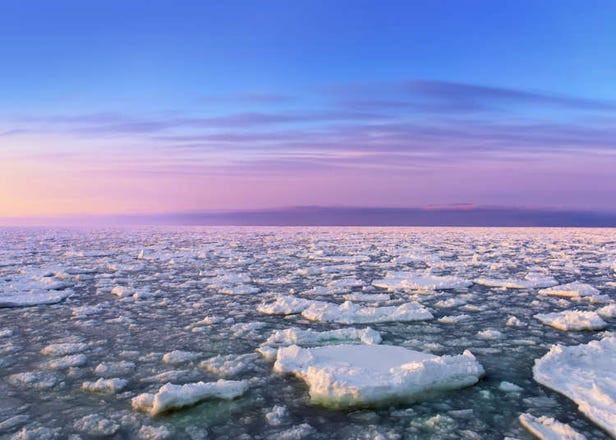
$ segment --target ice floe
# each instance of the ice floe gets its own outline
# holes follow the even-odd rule
[[[310,348],[303,348],[295,345],[279,349],[274,369],[278,373],[293,373],[307,383],[312,401],[323,405],[337,407],[375,405],[398,401],[414,401],[434,392],[457,389],[475,384],[485,371],[468,350],[462,355],[440,357],[395,346],[383,345],[341,345]]]
[[[418,275],[410,272],[391,271],[386,273],[385,279],[374,280],[372,283],[373,286],[390,290],[439,290],[458,289],[468,287],[472,285],[472,281],[465,280],[455,276]]]
[[[542,295],[556,296],[567,297],[580,297],[593,296],[597,295],[601,292],[594,287],[588,284],[577,282],[573,282],[571,283],[565,284],[551,287],[539,290],[538,293]]]
[[[312,321],[331,322],[335,322],[344,324],[367,323],[389,322],[394,321],[416,321],[431,320],[433,316],[428,309],[416,302],[405,303],[399,306],[369,307],[363,307],[349,301],[346,301],[339,305],[334,303],[324,302],[315,302],[301,313],[303,317]]]
[[[537,417],[527,413],[524,413],[519,416],[520,423],[531,433],[536,437],[542,440],[586,440],[586,437],[580,434],[568,425],[551,418],[543,416]]]
[[[601,340],[575,346],[568,346],[554,345],[546,355],[536,361],[533,370],[534,380],[568,397],[578,405],[578,409],[590,419],[607,431],[612,437],[616,437],[616,368],[616,337],[612,336]]]
[[[168,383],[163,386],[154,394],[144,393],[133,398],[131,402],[134,409],[149,413],[151,415],[156,415],[170,410],[192,405],[203,400],[214,398],[217,399],[234,399],[244,394],[248,390],[249,386],[248,381],[232,381],[220,379],[216,382],[212,382],[208,383],[200,382],[181,385],[176,385]]]
[[[264,314],[282,314],[286,315],[291,314],[298,314],[312,305],[316,301],[297,297],[285,295],[279,295],[273,302],[260,304],[257,308],[257,311]]]
[[[108,379],[100,378],[94,382],[90,381],[83,382],[81,386],[82,390],[91,392],[100,393],[115,393],[121,391],[128,384],[127,380],[119,378],[114,378]]]
[[[571,330],[575,331],[588,330],[598,330],[607,327],[607,323],[595,312],[590,311],[569,310],[565,311],[545,314],[536,314],[534,317],[545,324],[560,330]]]
[[[529,274],[523,279],[517,279],[509,278],[505,279],[495,278],[478,278],[474,280],[474,283],[488,287],[512,289],[522,289],[545,288],[557,285],[558,283],[554,277],[535,274]]]
[[[234,376],[250,369],[253,367],[258,355],[251,353],[235,355],[218,355],[200,362],[199,367],[219,376],[226,377]]]

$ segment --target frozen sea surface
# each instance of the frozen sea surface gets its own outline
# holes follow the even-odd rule
[[[604,378],[616,361],[613,344],[607,342],[616,329],[616,229],[404,228],[212,228],[42,229],[0,228],[0,439],[89,439],[93,438],[180,439],[532,439],[540,431],[545,439],[569,431],[591,439],[609,439],[608,429],[587,418],[593,404],[603,414],[613,414],[616,397],[614,381],[571,380],[568,370],[578,378]],[[345,351],[381,354],[389,349],[357,349],[347,344],[380,344],[447,358],[469,351],[486,372],[475,385],[429,393],[414,402],[389,400],[385,405],[358,405],[338,410],[311,401],[308,385],[293,375],[273,371],[277,351],[295,345],[334,356],[344,390],[356,383],[348,378],[366,366],[344,355]],[[583,362],[577,357],[559,356],[554,368],[541,370],[541,384],[532,377],[535,360],[555,358],[556,345],[567,353],[582,353],[592,361]],[[595,311],[606,325],[568,325]],[[536,315],[567,319],[559,330],[541,322]],[[602,347],[600,362],[592,362],[593,347]],[[410,306],[422,319],[404,319]],[[422,369],[421,363],[410,363],[404,369]],[[369,361],[380,372],[378,355]],[[369,385],[369,376],[358,382]]]

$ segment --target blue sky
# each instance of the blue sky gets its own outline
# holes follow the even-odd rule
[[[24,191],[6,197],[0,212],[7,214],[28,213],[16,204],[17,197],[39,207],[29,213],[75,212],[75,200],[87,197],[93,205],[113,212],[219,208],[266,207],[293,204],[335,204],[413,206],[432,202],[548,206],[616,210],[614,175],[616,104],[616,3],[605,1],[199,1],[3,1],[0,17],[0,158]],[[56,180],[55,198],[50,205],[35,198],[43,190],[29,179],[34,174]],[[60,169],[86,178],[84,193],[72,192],[81,181],[57,177]],[[146,194],[138,188],[152,185],[168,193]],[[186,189],[203,186],[211,189],[207,194]],[[435,176],[452,176],[449,185],[441,183]],[[151,175],[165,175],[158,183],[151,181]],[[339,173],[340,185],[330,174]]]

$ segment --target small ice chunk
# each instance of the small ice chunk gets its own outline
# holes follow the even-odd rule
[[[164,354],[162,358],[163,362],[167,364],[173,365],[177,365],[195,360],[199,357],[199,354],[194,352],[178,350],[174,350],[174,351]]]
[[[510,382],[504,381],[502,381],[499,385],[499,390],[509,393],[517,393],[522,392],[523,388]]]
[[[381,345],[341,345],[312,348],[303,348],[295,345],[279,349],[274,369],[278,373],[292,373],[305,381],[308,385],[312,401],[328,406],[337,407],[376,405],[396,401],[415,401],[430,392],[457,389],[475,384],[485,371],[468,350],[462,355],[440,357],[407,349],[402,347]]]
[[[118,361],[116,362],[110,361],[106,362],[103,362],[98,365],[97,366],[94,371],[96,375],[104,377],[116,376],[120,376],[129,374],[133,372],[136,367],[135,363],[130,361]]]
[[[116,286],[114,287],[113,287],[110,293],[120,298],[124,298],[132,296],[135,292],[134,290],[126,286]]]
[[[362,293],[352,293],[343,295],[344,299],[349,301],[370,302],[385,302],[391,300],[391,295],[387,294],[378,294],[374,293],[370,294]]]
[[[137,434],[137,440],[164,440],[169,438],[172,436],[172,432],[166,426],[162,425],[157,427],[149,425],[142,425]]]
[[[519,416],[520,423],[532,434],[536,437],[542,440],[586,440],[586,437],[576,431],[568,425],[560,422],[554,419],[543,416],[539,417],[535,417],[528,413],[524,413]]]
[[[275,405],[270,411],[265,414],[265,418],[268,424],[272,426],[278,426],[282,424],[287,415],[287,408],[283,405]]]
[[[579,297],[594,296],[600,294],[599,290],[592,286],[588,284],[577,282],[574,282],[566,284],[551,287],[539,290],[538,294],[545,295],[567,297]]]
[[[76,354],[74,355],[69,355],[49,360],[46,364],[49,368],[58,369],[73,367],[81,367],[87,363],[87,357],[83,354]]]
[[[612,319],[616,318],[616,304],[612,304],[603,307],[597,310],[597,312],[602,318],[607,319]]]
[[[108,419],[102,417],[96,414],[93,414],[82,417],[73,424],[74,429],[85,434],[93,436],[110,436],[116,433],[120,427],[120,425]]]
[[[276,314],[284,314],[284,315],[301,313],[304,310],[312,305],[316,301],[287,295],[278,295],[273,303],[262,303],[257,308],[258,312],[271,315]]]
[[[49,356],[63,356],[78,353],[83,351],[87,349],[88,345],[85,343],[60,343],[56,344],[52,344],[48,345],[41,350],[41,354]]]
[[[25,385],[39,390],[52,388],[59,382],[59,378],[54,374],[42,371],[33,371],[31,372],[26,372],[13,374],[8,377],[8,382],[14,385]]]
[[[258,355],[251,353],[240,355],[218,355],[200,362],[199,367],[219,376],[228,377],[236,375],[253,367],[254,363],[258,358]]]
[[[479,331],[477,334],[478,337],[484,339],[499,339],[503,337],[502,333],[500,331],[493,329],[485,329],[487,330]]]
[[[230,295],[246,295],[260,293],[261,289],[257,287],[252,285],[242,284],[243,285],[226,286],[219,289],[219,293]]]
[[[468,320],[472,317],[466,314],[460,314],[462,315],[448,316],[444,316],[438,319],[438,322],[446,324],[456,324],[460,322]]]
[[[574,310],[567,310],[567,311],[544,314],[538,314],[533,316],[543,323],[557,329],[566,331],[571,330],[575,331],[588,330],[599,330],[607,327],[607,323],[595,312]]]
[[[181,385],[176,385],[168,383],[162,386],[156,394],[144,393],[132,399],[132,407],[137,410],[147,412],[151,415],[157,415],[166,411],[192,405],[203,400],[212,398],[225,399],[229,400],[240,396],[248,390],[248,381],[232,381],[220,379],[216,382],[212,382],[208,383],[200,382]]]
[[[120,391],[127,385],[128,381],[120,378],[116,378],[106,379],[100,378],[94,382],[89,381],[83,382],[81,388],[86,391],[98,393],[115,393]]]
[[[433,316],[430,311],[417,302],[411,302],[403,304],[399,306],[375,307],[362,307],[356,304],[347,301],[340,305],[327,302],[314,303],[307,309],[302,312],[303,317],[312,321],[330,322],[334,322],[346,324],[363,323],[371,323],[401,321],[416,321],[431,320]]]
[[[578,409],[590,419],[609,433],[612,437],[616,437],[616,371],[616,337],[612,336],[601,340],[575,346],[553,345],[548,353],[536,361],[533,370],[534,380],[568,397],[578,405]]]
[[[510,316],[506,323],[506,326],[511,327],[520,327],[524,326],[523,322],[518,318],[515,316]]]

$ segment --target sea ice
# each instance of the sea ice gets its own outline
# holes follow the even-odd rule
[[[240,355],[233,354],[229,355],[218,355],[200,362],[199,367],[219,376],[228,377],[236,375],[252,368],[256,359],[258,358],[258,355],[251,353]]]
[[[343,295],[344,299],[349,301],[368,302],[385,302],[391,300],[391,295],[387,294],[378,294],[374,293],[370,294],[366,293],[352,293]]]
[[[292,373],[302,379],[307,383],[312,401],[328,406],[338,407],[376,405],[394,401],[414,401],[432,392],[456,389],[475,384],[485,371],[468,350],[462,355],[440,357],[407,349],[402,347],[383,345],[341,345],[312,348],[303,348],[295,345],[279,349],[274,369],[278,373]]]
[[[568,397],[578,405],[578,409],[590,419],[607,431],[612,437],[616,437],[616,368],[616,337],[612,336],[601,340],[575,346],[553,345],[548,353],[536,361],[533,370],[534,380]]]
[[[468,287],[474,284],[470,281],[453,276],[419,275],[407,272],[391,271],[386,274],[385,279],[375,280],[372,283],[373,286],[391,290],[437,290],[458,289]]]
[[[279,295],[272,303],[262,303],[257,307],[257,311],[264,314],[282,314],[286,315],[291,314],[298,314],[312,305],[316,301],[307,299],[286,295]]]
[[[102,417],[96,414],[92,414],[83,417],[75,422],[73,426],[75,430],[82,432],[85,434],[93,436],[111,436],[117,432],[120,427],[120,425],[108,419]]]
[[[524,413],[519,416],[520,423],[532,434],[539,439],[544,440],[586,440],[586,437],[580,434],[568,425],[560,422],[553,418],[549,418],[544,416],[540,417],[535,417],[528,413]]]
[[[174,350],[174,351],[164,354],[162,358],[163,362],[167,364],[173,365],[177,365],[195,360],[200,356],[198,353],[186,351],[178,350]]]
[[[545,324],[560,330],[571,330],[575,331],[588,330],[598,330],[607,327],[607,323],[595,312],[574,310],[567,310],[567,311],[544,314],[537,314],[533,316]]]
[[[48,345],[41,350],[41,354],[49,356],[63,356],[78,353],[83,351],[87,349],[88,345],[85,343],[60,343],[56,344],[52,344]]]
[[[248,381],[232,381],[220,379],[216,382],[205,383],[203,382],[192,383],[183,385],[166,384],[162,386],[156,394],[143,393],[132,399],[132,408],[146,412],[154,416],[169,410],[180,408],[194,404],[203,400],[213,398],[230,400],[240,396],[246,392],[249,386]]]
[[[414,302],[405,303],[399,306],[373,307],[363,307],[348,301],[340,305],[327,302],[315,302],[308,308],[301,313],[303,317],[312,321],[331,322],[335,322],[344,324],[388,322],[395,321],[416,321],[431,320],[433,316],[430,311],[418,303]]]
[[[567,297],[579,297],[594,296],[600,294],[599,290],[592,286],[588,284],[577,282],[573,282],[571,283],[565,284],[551,287],[539,290],[538,293],[542,295],[558,296]]]
[[[607,319],[612,319],[616,318],[616,304],[612,304],[603,307],[597,310],[597,312],[602,318]]]
[[[83,382],[81,386],[82,390],[91,392],[100,393],[115,393],[120,391],[127,385],[128,381],[123,379],[115,378],[107,379],[100,378],[94,382],[89,381]]]
[[[508,279],[486,278],[479,278],[474,280],[474,283],[488,287],[515,289],[545,288],[557,285],[558,283],[553,277],[535,274],[529,274],[523,279]]]

